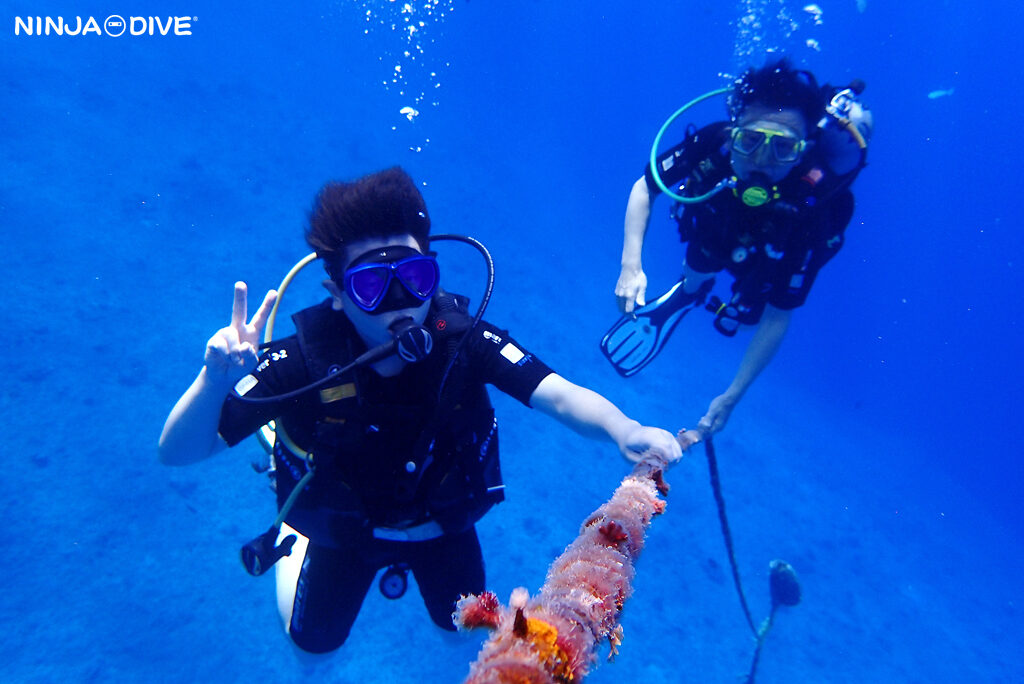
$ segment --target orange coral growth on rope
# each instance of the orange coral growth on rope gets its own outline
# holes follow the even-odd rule
[[[613,497],[584,521],[579,535],[551,565],[539,595],[531,599],[524,587],[513,590],[508,607],[502,606],[493,592],[464,597],[458,602],[454,618],[461,628],[487,627],[494,630],[472,667],[465,684],[562,684],[581,681],[593,664],[598,646],[607,638],[614,656],[623,634],[617,619],[631,591],[635,561],[643,547],[645,532],[653,517],[665,511],[665,502],[658,496],[666,494],[669,486],[661,479],[667,463],[656,457],[649,457],[639,463],[614,492]]]

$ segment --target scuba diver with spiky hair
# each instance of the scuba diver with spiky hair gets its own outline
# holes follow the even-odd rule
[[[757,325],[733,380],[725,391],[713,398],[697,427],[706,435],[722,430],[740,399],[776,353],[787,330],[793,310],[803,305],[820,269],[839,252],[855,206],[850,186],[864,164],[873,118],[858,98],[864,83],[855,82],[846,87],[819,86],[812,73],[794,69],[784,57],[759,69],[749,68],[730,88],[711,92],[687,104],[668,120],[658,135],[643,177],[634,183],[626,209],[620,274],[614,291],[623,316],[602,339],[601,348],[619,373],[629,378],[654,360],[678,322],[690,311],[703,305],[713,313],[714,328],[730,337],[743,325]],[[671,211],[678,224],[681,241],[687,244],[682,279],[656,301],[646,302],[647,279],[640,259],[653,201],[661,192],[677,199]],[[718,94],[727,95],[729,119],[696,129],[691,124],[683,141],[665,152],[657,152],[658,142],[670,123],[693,104]],[[710,294],[716,274],[723,270],[733,277],[730,297],[724,302]]]
[[[484,561],[474,524],[503,496],[496,421],[485,385],[489,383],[528,406],[537,408],[584,435],[614,442],[625,457],[634,461],[651,452],[671,462],[681,457],[681,448],[671,433],[631,420],[603,396],[563,379],[504,330],[482,320],[486,300],[470,315],[467,298],[440,289],[441,270],[430,241],[459,236],[431,236],[426,204],[411,178],[397,167],[349,182],[325,184],[316,198],[305,238],[325,267],[329,298],[294,315],[296,335],[259,345],[258,339],[271,314],[278,293],[271,291],[248,323],[246,284],[236,283],[232,322],[209,339],[200,375],[171,410],[160,439],[159,456],[165,464],[182,465],[204,459],[226,445],[234,446],[273,420],[272,475],[279,506],[278,522],[242,549],[243,564],[255,576],[275,567],[279,611],[290,640],[305,653],[328,653],[343,645],[377,572],[386,567],[379,586],[390,599],[402,594],[411,570],[432,620],[445,630],[455,630],[451,615],[460,596],[485,590]]]

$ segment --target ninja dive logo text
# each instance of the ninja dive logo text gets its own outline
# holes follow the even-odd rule
[[[129,16],[127,19],[120,15],[111,15],[101,21],[92,16],[71,18],[43,16],[14,17],[14,35],[39,36],[100,36],[119,37],[126,34],[132,36],[192,36],[192,24],[196,21],[196,17],[188,16]]]

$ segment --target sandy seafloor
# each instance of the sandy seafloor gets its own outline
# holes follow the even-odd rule
[[[629,381],[619,378],[600,356],[596,341],[616,317],[613,300],[625,199],[659,123],[686,98],[722,84],[717,72],[736,68],[734,20],[745,11],[802,11],[779,3],[743,3],[727,10],[651,5],[440,3],[450,14],[426,21],[423,46],[436,78],[406,63],[410,92],[442,83],[413,124],[397,113],[408,96],[383,87],[406,44],[385,26],[363,35],[364,13],[385,17],[388,3],[334,2],[283,13],[239,4],[200,10],[192,38],[88,39],[14,37],[10,18],[44,11],[16,2],[4,14],[0,165],[0,207],[6,292],[0,412],[5,438],[0,510],[7,521],[0,635],[3,682],[455,682],[464,676],[482,637],[444,635],[431,624],[413,588],[397,603],[371,591],[347,645],[321,664],[299,662],[278,626],[271,578],[250,579],[237,561],[238,546],[267,527],[275,512],[265,481],[248,466],[260,453],[255,441],[189,469],[159,467],[154,448],[166,412],[199,368],[204,342],[229,317],[232,282],[244,278],[257,293],[272,287],[305,250],[300,230],[319,184],[401,163],[422,183],[436,232],[462,232],[481,238],[494,253],[498,283],[488,316],[564,375],[605,394],[641,421],[674,429],[693,425],[736,368],[744,341],[721,339],[703,317],[686,321],[655,365]],[[800,574],[805,601],[779,613],[761,662],[761,682],[1023,682],[1021,474],[1012,427],[1019,413],[1016,309],[1019,209],[1006,197],[999,159],[984,182],[969,170],[989,131],[1005,130],[1007,108],[990,106],[1002,86],[965,47],[1009,43],[999,31],[1012,16],[982,21],[945,3],[941,14],[850,3],[820,4],[833,23],[770,39],[786,47],[816,35],[822,52],[796,51],[809,67],[832,79],[864,76],[880,121],[868,170],[857,182],[858,211],[842,254],[824,271],[777,358],[755,385],[716,442],[740,566],[756,617],[767,614],[767,562],[784,557]],[[655,520],[622,621],[626,637],[615,663],[597,666],[592,682],[732,682],[747,669],[752,648],[731,582],[700,448],[671,470],[668,512]],[[539,589],[547,566],[629,469],[611,446],[585,440],[496,392],[508,500],[479,523],[491,587],[504,599],[515,586]],[[661,204],[644,253],[653,293],[675,279],[682,252]],[[446,287],[479,298],[483,270],[467,248],[439,244]],[[318,300],[316,276],[306,274],[286,300],[293,310]],[[90,4],[47,8],[49,15],[107,15],[114,7]],[[954,83],[956,94],[929,99],[925,93]]]

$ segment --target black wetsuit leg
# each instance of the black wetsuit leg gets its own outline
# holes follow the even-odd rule
[[[475,527],[461,533],[420,542],[398,542],[363,537],[346,548],[332,548],[309,543],[296,588],[289,634],[297,646],[310,653],[325,653],[341,647],[348,636],[366,595],[379,569],[398,562],[408,563],[432,620],[441,628],[454,632],[452,616],[457,600],[464,594],[481,593],[485,588],[484,562]]]
[[[366,547],[353,546],[343,549],[320,546],[310,541],[296,587],[289,633],[295,644],[304,650],[313,653],[325,653],[337,649],[345,642],[379,566]]]
[[[471,528],[465,532],[422,542],[407,543],[406,560],[409,564],[415,578],[424,602],[433,621],[442,628],[451,631],[456,629],[452,621],[455,604],[462,594],[478,594],[485,590],[485,571],[481,549],[475,528]]]

